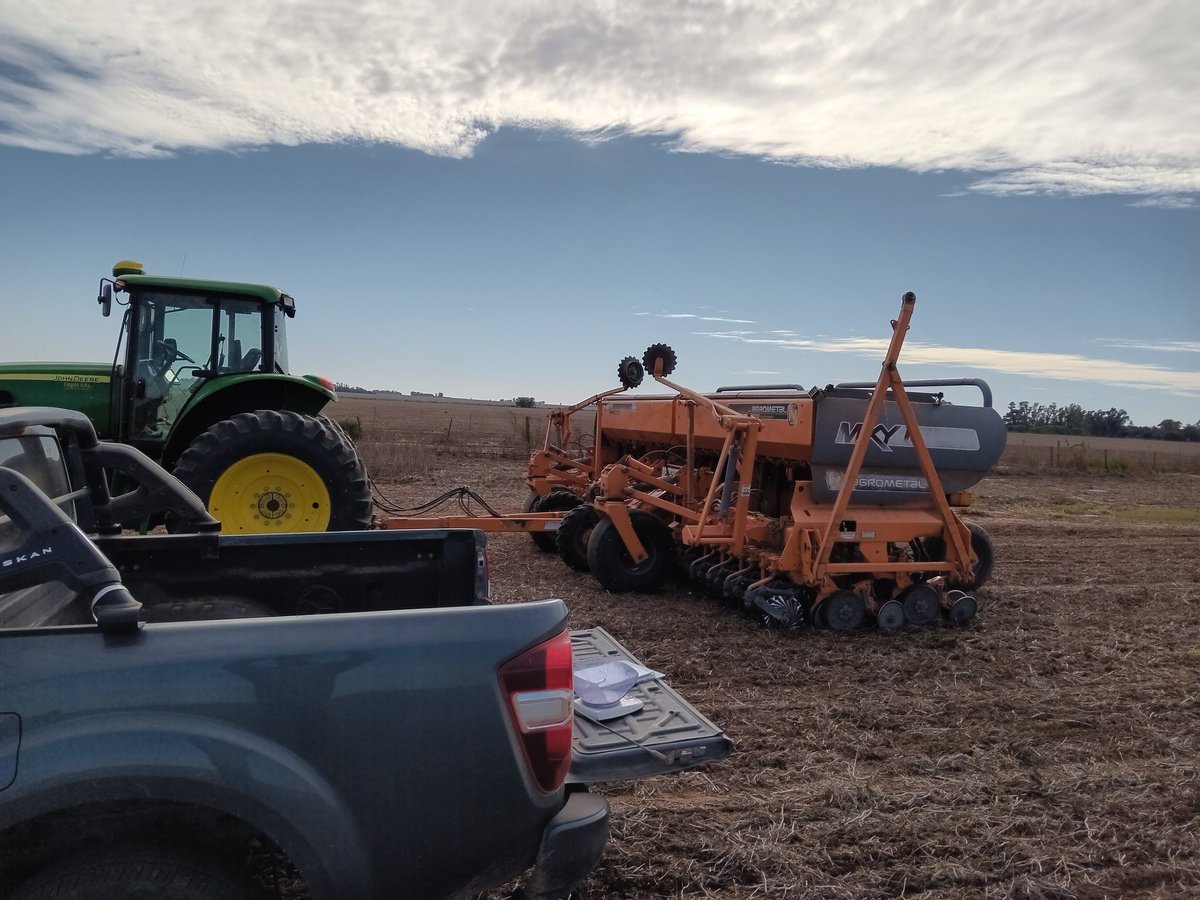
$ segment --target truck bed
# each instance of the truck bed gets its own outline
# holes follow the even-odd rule
[[[204,616],[172,615],[171,608],[184,609],[218,598],[245,603],[281,615],[466,606],[487,603],[486,573],[482,568],[484,537],[478,532],[442,529],[401,533],[383,531],[237,536],[123,536],[95,539],[97,546],[116,567],[126,587],[146,608],[147,622]]]

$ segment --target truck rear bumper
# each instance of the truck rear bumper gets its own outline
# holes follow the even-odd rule
[[[567,803],[546,827],[532,874],[525,887],[526,895],[532,900],[552,900],[565,897],[590,873],[601,857],[609,835],[609,805],[605,798],[585,792],[573,792],[568,796]]]

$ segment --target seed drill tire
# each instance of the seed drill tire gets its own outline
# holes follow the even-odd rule
[[[630,515],[633,528],[648,554],[648,558],[638,565],[633,562],[613,521],[606,517],[597,524],[588,543],[588,562],[592,573],[605,588],[615,593],[657,591],[663,584],[675,566],[676,552],[675,543],[669,527],[654,515],[640,510],[632,510]]]
[[[589,504],[577,506],[569,511],[561,520],[556,535],[556,544],[559,555],[569,567],[577,571],[587,572],[590,568],[588,560],[588,545],[590,537],[599,520],[599,516],[594,507]]]
[[[199,435],[177,461],[173,473],[203,501],[211,514],[222,521],[223,533],[264,533],[365,530],[370,524],[373,502],[365,469],[352,443],[322,418],[285,411],[263,410],[239,414],[218,422]]]
[[[968,581],[956,581],[947,579],[946,588],[966,592],[978,590],[990,579],[994,564],[994,550],[990,536],[984,528],[974,523],[967,523],[971,536],[971,548],[978,559],[972,579]],[[945,542],[939,537],[924,539],[924,547],[929,559],[940,561],[946,558]]]
[[[528,511],[535,512],[551,512],[568,511],[580,505],[581,501],[579,497],[567,490],[553,490],[546,495],[537,499]],[[535,545],[544,552],[555,552],[557,546],[556,531],[532,531],[530,535]]]

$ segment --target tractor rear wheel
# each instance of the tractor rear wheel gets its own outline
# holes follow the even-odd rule
[[[588,543],[588,562],[592,573],[605,588],[614,592],[651,592],[660,588],[674,567],[676,554],[675,541],[668,526],[653,514],[640,510],[632,510],[630,514],[632,526],[648,555],[641,563],[636,563],[626,548],[623,540],[612,519],[604,518],[595,526]]]
[[[552,491],[543,497],[537,497],[528,511],[541,513],[550,512],[564,512],[572,509],[580,505],[581,501],[579,497],[567,490],[558,489]],[[544,552],[555,552],[557,544],[555,530],[531,531],[530,535],[535,545]]]
[[[177,461],[173,474],[202,499],[211,514],[221,520],[224,533],[266,533],[362,530],[370,525],[372,502],[367,475],[355,448],[340,432],[320,418],[287,411],[266,410],[239,414],[218,422],[199,435]]]

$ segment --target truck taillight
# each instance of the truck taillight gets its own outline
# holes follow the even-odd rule
[[[490,559],[488,550],[486,546],[477,549],[476,570],[476,603],[481,604],[486,604],[490,602]]]
[[[551,794],[562,785],[570,765],[573,742],[573,679],[572,654],[569,633],[565,631],[533,647],[502,666],[499,671],[501,685],[507,697],[510,713],[519,735],[526,760],[536,783],[541,790]]]

